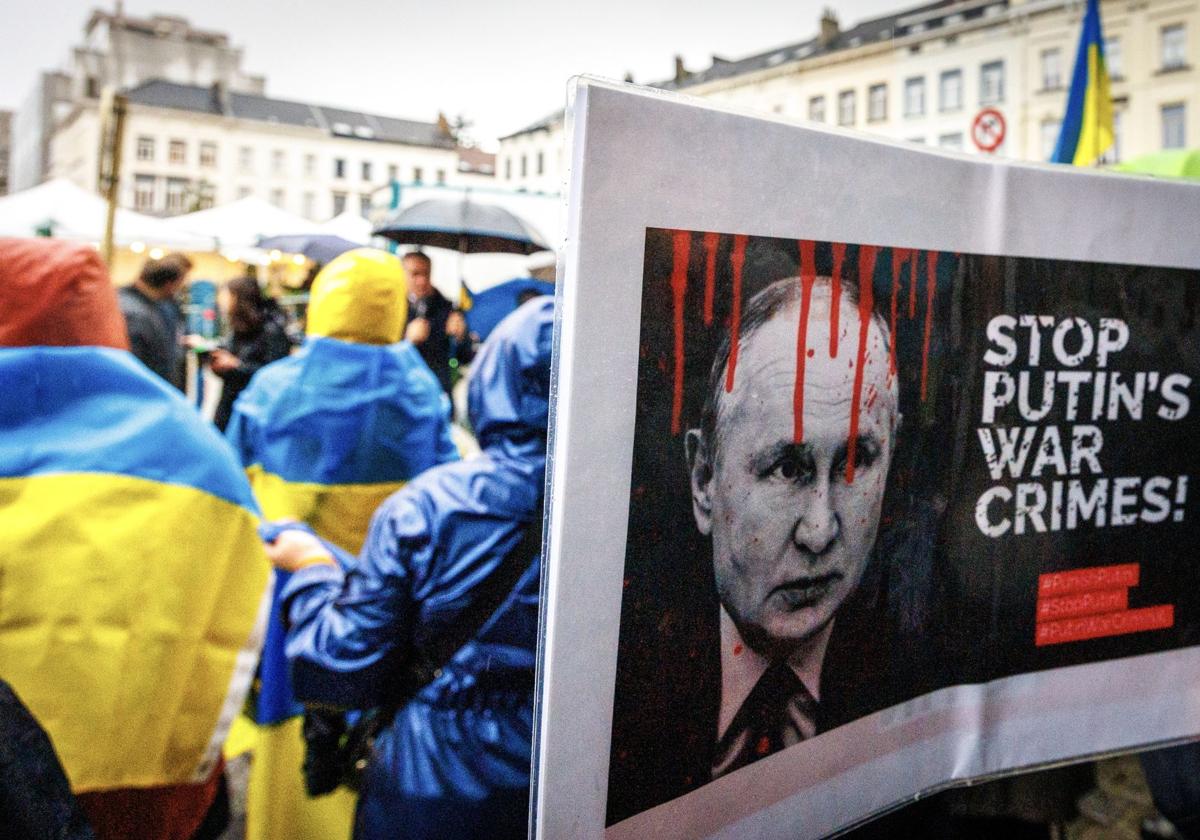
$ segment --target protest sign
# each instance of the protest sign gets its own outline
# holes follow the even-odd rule
[[[562,287],[534,831],[538,837],[827,836],[929,791],[998,774],[1200,736],[1200,562],[1195,560],[1200,378],[1200,244],[1186,219],[1200,218],[1200,188],[1049,167],[995,163],[732,113],[683,99],[585,80],[574,88],[568,245]]]

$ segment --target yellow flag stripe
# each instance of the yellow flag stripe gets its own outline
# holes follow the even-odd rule
[[[1091,44],[1088,48],[1088,85],[1085,92],[1083,116],[1073,164],[1083,166],[1094,164],[1115,142],[1114,124],[1108,74],[1100,56],[1098,44]]]

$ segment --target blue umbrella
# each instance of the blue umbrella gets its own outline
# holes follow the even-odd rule
[[[284,235],[260,238],[258,247],[267,250],[276,250],[291,254],[302,254],[317,263],[326,264],[342,253],[364,246],[357,243],[332,234],[307,234],[303,235]]]
[[[480,340],[486,339],[495,326],[529,297],[548,294],[553,296],[555,287],[553,283],[529,278],[520,278],[504,282],[479,293],[469,295],[470,302],[465,314],[470,332],[477,335]]]
[[[468,195],[459,200],[433,199],[422,201],[402,210],[374,231],[375,235],[382,236],[398,243],[446,248],[464,253],[511,253],[527,255],[549,249],[539,232],[521,217],[500,206],[473,202]]]

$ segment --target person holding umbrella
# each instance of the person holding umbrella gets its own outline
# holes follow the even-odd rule
[[[451,390],[452,359],[458,364],[468,364],[475,353],[468,335],[466,322],[463,316],[433,285],[431,279],[432,262],[427,255],[418,250],[403,256],[403,265],[409,279],[408,304],[408,319],[404,336],[417,350],[447,393]]]

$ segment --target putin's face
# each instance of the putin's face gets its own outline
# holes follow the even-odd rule
[[[721,602],[748,644],[768,656],[785,656],[797,650],[825,628],[862,579],[876,537],[897,420],[895,386],[888,374],[888,346],[883,330],[875,320],[869,325],[853,479],[848,481],[847,462],[859,328],[858,306],[841,295],[838,356],[829,357],[830,287],[826,280],[814,287],[808,324],[803,409],[803,441],[794,440],[794,395],[799,302],[787,306],[742,341],[733,391],[719,395],[715,441],[704,440],[701,429],[690,430],[688,444],[694,514],[699,531],[711,536],[715,577]]]

